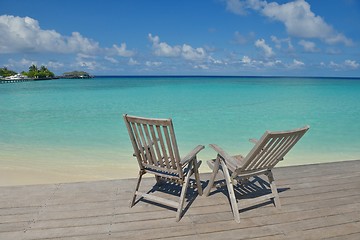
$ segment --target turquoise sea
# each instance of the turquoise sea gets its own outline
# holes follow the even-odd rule
[[[137,162],[132,156],[131,146],[122,117],[123,113],[156,118],[172,118],[181,154],[185,156],[196,144],[216,143],[232,154],[246,154],[253,145],[248,142],[248,138],[259,138],[265,130],[285,130],[310,125],[310,129],[281,164],[291,165],[360,159],[360,78],[350,78],[228,77],[98,77],[93,79],[77,80],[64,79],[45,81],[35,81],[0,85],[0,170],[4,171],[19,168],[59,172],[64,171],[86,176],[90,180],[93,173],[97,179],[136,176]],[[204,160],[215,157],[215,152],[208,147],[200,153],[199,158]],[[114,172],[110,177],[105,170],[97,175],[97,169],[110,169]],[[205,165],[201,170],[208,171]]]

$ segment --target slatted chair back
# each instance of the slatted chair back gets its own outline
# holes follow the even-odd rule
[[[289,151],[300,139],[306,132],[309,128],[309,126],[305,126],[305,127],[293,130],[287,131],[282,131],[274,132],[266,131],[261,138],[256,144],[253,148],[244,159],[244,165],[237,171],[240,173],[245,171],[250,172],[254,172],[263,170],[272,169]]]
[[[141,170],[149,171],[162,176],[162,173],[174,175],[174,177],[178,176],[180,178],[184,178],[182,167],[180,161],[180,157],[174,131],[173,124],[171,119],[156,119],[136,117],[127,115],[124,115],[124,118],[132,144],[134,150],[134,154],[138,161]]]

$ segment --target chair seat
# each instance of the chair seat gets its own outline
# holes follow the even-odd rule
[[[229,169],[230,171],[231,169],[231,172],[235,171],[236,168],[241,168],[243,166],[244,162],[243,163],[244,157],[241,155],[236,155],[232,156],[235,161],[232,161],[237,165],[235,166],[231,164],[227,165]],[[212,159],[207,161],[208,166],[212,169],[214,168],[214,165],[216,161],[216,159]]]
[[[238,160],[237,163],[238,161],[238,166],[241,167],[244,165],[244,157],[241,155],[234,155],[233,157]]]

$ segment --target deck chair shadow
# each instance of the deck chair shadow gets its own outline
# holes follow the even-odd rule
[[[211,190],[214,186],[216,176],[219,170],[223,173],[235,221],[239,223],[240,221],[239,207],[234,190],[234,186],[243,185],[247,183],[252,178],[263,175],[267,176],[269,182],[271,193],[256,197],[250,200],[248,205],[241,205],[242,208],[248,208],[249,206],[258,204],[273,199],[274,203],[277,208],[281,208],[281,205],[277,188],[273,177],[272,170],[277,163],[282,160],[292,147],[296,144],[309,128],[309,126],[305,126],[305,127],[288,131],[280,131],[274,132],[266,131],[259,140],[249,139],[256,144],[249,153],[244,158],[240,155],[235,156],[231,156],[221,148],[215,144],[209,144],[217,153],[216,159],[207,161],[209,167],[213,170],[206,190],[204,195],[208,196]]]
[[[195,176],[195,183],[199,195],[202,195],[202,189],[198,169],[202,161],[197,161],[197,155],[205,146],[199,145],[192,150],[189,154],[182,158],[180,156],[174,131],[173,124],[171,119],[156,119],[131,116],[124,114],[124,119],[129,135],[140,170],[139,169],[138,179],[133,196],[130,203],[130,208],[135,204],[137,195],[138,197],[160,204],[177,209],[176,221],[179,221],[182,215],[186,193],[189,186],[190,178],[194,173]],[[180,194],[178,202],[152,194],[156,188],[145,193],[139,191],[140,184],[142,177],[145,173],[153,174],[157,182],[157,185],[166,184],[170,185],[175,183],[178,186],[173,186],[177,189],[180,184],[180,191],[175,190],[167,192],[179,192]]]

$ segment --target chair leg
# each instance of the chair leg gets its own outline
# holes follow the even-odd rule
[[[195,157],[194,161],[193,166],[194,164],[193,168],[194,168],[195,177],[198,193],[201,197],[203,193],[203,192],[201,183],[200,178],[197,162]]]
[[[281,205],[279,196],[275,182],[273,175],[271,171],[269,171],[267,175],[269,180],[270,185],[272,193],[274,196],[274,201],[276,208],[281,208]]]
[[[138,191],[142,177],[143,174],[145,174],[141,171],[139,171],[138,179],[137,184],[135,188],[135,190],[131,201],[130,202],[130,208],[134,206],[135,201],[136,197],[136,192]]]
[[[218,155],[215,161],[215,162],[212,174],[211,174],[207,188],[204,193],[205,196],[207,197],[209,195],[212,188],[214,184],[215,179],[219,169],[220,161],[220,156]]]
[[[228,170],[225,163],[222,160],[221,162],[222,170],[224,174],[225,179],[227,186],[228,191],[231,205],[235,221],[238,223],[240,223],[240,217],[238,205],[237,203],[232,181]]]
[[[189,183],[191,174],[191,170],[190,170],[189,171],[185,178],[185,180],[183,184],[180,196],[180,199],[177,211],[176,218],[177,223],[180,220],[182,212],[185,199],[186,193]],[[191,162],[189,162],[189,165],[193,163]],[[189,169],[192,169],[191,168],[191,166],[189,166]]]
[[[162,181],[161,177],[160,177],[156,175],[155,174],[155,179],[158,185],[159,185],[163,182]]]

